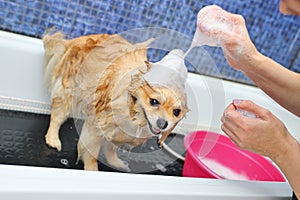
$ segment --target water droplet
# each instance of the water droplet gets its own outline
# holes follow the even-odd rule
[[[152,146],[150,146],[150,150],[154,150],[156,149]]]
[[[161,172],[165,172],[168,170],[161,164],[156,164],[156,168],[160,170]]]
[[[70,166],[67,164],[69,163],[67,159],[62,159],[60,160],[61,164],[62,164],[66,166]]]

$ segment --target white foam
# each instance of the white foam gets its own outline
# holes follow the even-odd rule
[[[206,166],[220,176],[225,179],[236,180],[251,180],[245,174],[239,173],[238,173],[234,171],[228,167],[223,165],[216,161],[212,159],[206,158],[199,158]]]
[[[185,66],[184,59],[184,52],[179,49],[175,49],[171,51],[160,61],[155,63],[151,63],[151,69],[143,76],[146,81],[152,86],[159,85],[171,88],[182,91],[182,93],[185,93],[185,85],[187,77],[187,67]]]
[[[240,109],[239,108],[235,110],[244,116],[248,117],[249,118],[258,118],[258,116],[253,113],[249,111]]]
[[[197,25],[196,30],[194,34],[193,40],[189,49],[186,51],[185,56],[188,54],[191,49],[197,46],[201,46],[205,45],[210,46],[221,46],[222,42],[221,38],[216,33],[221,32],[232,32],[234,27],[234,22],[223,15],[225,11],[218,7],[214,6],[206,6],[199,11],[197,18]],[[199,24],[201,24],[201,26],[202,32],[199,28]]]

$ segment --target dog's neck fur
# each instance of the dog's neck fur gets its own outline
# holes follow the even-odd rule
[[[111,109],[111,105],[107,102],[112,102],[118,99],[122,98],[126,98],[128,89],[131,83],[131,77],[137,74],[142,73],[147,71],[147,67],[145,63],[146,57],[146,49],[142,49],[137,51],[132,52],[128,52],[119,57],[112,65],[108,66],[104,73],[101,74],[101,79],[96,90],[95,107],[95,111],[98,113],[104,110]],[[101,92],[105,90],[107,92]]]
[[[145,115],[143,109],[140,105],[137,104],[137,98],[134,96],[130,94],[129,94],[128,98],[129,102],[129,115],[132,121],[135,122],[138,126],[143,127],[147,126],[147,122],[144,115]],[[143,117],[140,117],[141,116]]]

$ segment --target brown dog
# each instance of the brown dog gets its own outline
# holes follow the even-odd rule
[[[81,111],[85,118],[78,144],[78,158],[84,162],[84,169],[91,170],[98,170],[98,164],[97,160],[101,147],[108,163],[115,168],[126,171],[130,171],[127,165],[117,157],[116,148],[121,145],[137,146],[155,135],[162,134],[164,139],[173,129],[176,125],[185,115],[188,109],[185,95],[179,91],[179,95],[165,86],[151,86],[142,76],[148,72],[152,65],[147,60],[147,46],[152,40],[137,44],[131,44],[119,35],[94,35],[84,36],[70,40],[64,39],[62,33],[58,32],[51,35],[46,35],[43,39],[47,66],[45,72],[45,77],[48,81],[51,95],[51,118],[49,127],[45,138],[48,145],[60,151],[62,147],[59,137],[59,130],[61,125],[72,113]]]

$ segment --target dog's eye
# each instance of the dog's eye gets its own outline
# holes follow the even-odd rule
[[[173,112],[174,116],[178,117],[180,114],[181,110],[179,109],[174,109]]]
[[[158,106],[160,103],[158,100],[150,98],[150,105],[153,106]]]

